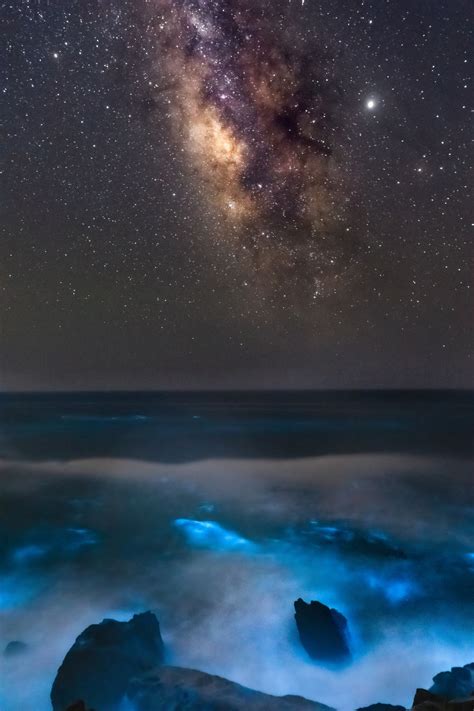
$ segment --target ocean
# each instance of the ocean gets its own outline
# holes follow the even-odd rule
[[[346,711],[378,701],[410,706],[416,687],[429,687],[435,673],[474,661],[474,493],[473,474],[474,392],[399,391],[333,392],[50,393],[1,395],[0,468],[0,708],[4,711],[50,711],[49,693],[57,668],[76,637],[86,626],[108,617],[124,620],[141,611],[153,610],[159,618],[169,663],[207,671],[272,694],[300,694]],[[318,600],[342,612],[348,621],[353,662],[339,670],[318,665],[305,654],[295,628],[293,602],[298,598]],[[13,639],[26,643],[25,653],[14,657],[1,656],[2,649]]]

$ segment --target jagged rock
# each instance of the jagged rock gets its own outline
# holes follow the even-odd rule
[[[142,614],[136,615],[127,622],[122,622],[106,619],[99,624],[91,625],[78,637],[64,659],[52,687],[51,698],[54,711],[64,711],[71,703],[77,703],[77,699],[84,699],[88,704],[102,711],[115,711],[125,692],[130,679],[163,663],[164,651],[158,620],[150,611]]]
[[[348,629],[346,618],[336,610],[328,607],[317,601],[311,601],[309,605],[300,598],[294,603],[295,611],[295,619],[301,642],[310,657],[316,661],[330,663],[338,663],[349,662],[351,655],[347,640]]]
[[[448,699],[462,698],[471,696],[474,692],[474,662],[461,667],[454,667],[449,671],[441,672],[432,678],[434,683],[430,689],[430,692],[444,697]]]
[[[364,707],[360,707],[355,711],[406,711],[406,708],[402,706],[383,703],[377,703]]]
[[[14,640],[9,642],[6,646],[4,650],[4,656],[9,657],[16,656],[22,654],[28,650],[28,645],[21,641]]]
[[[162,666],[133,680],[130,684],[126,695],[137,711],[310,711],[333,711],[330,707],[293,695],[278,697],[255,691],[221,677],[190,669],[167,666]]]
[[[450,700],[445,697],[423,689],[417,689],[414,699],[412,709],[418,711],[471,711],[474,707],[474,695],[467,698],[459,698]]]
[[[433,677],[434,685],[428,690],[417,688],[413,702],[412,711],[474,711],[474,662],[461,667],[453,667],[450,671],[442,672]],[[378,703],[369,706],[357,709],[357,711],[405,711],[404,707]]]
[[[437,709],[445,704],[446,700],[442,697],[432,693],[431,692],[421,688],[418,688],[415,693],[412,708],[416,708],[421,707],[428,709],[430,708]]]

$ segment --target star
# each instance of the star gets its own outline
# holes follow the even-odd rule
[[[384,3],[335,3],[329,0],[160,0],[66,4],[61,13],[50,3],[3,3],[8,17],[0,86],[5,157],[0,172],[6,186],[0,255],[6,271],[2,287],[2,381],[24,386],[75,382],[87,388],[91,373],[99,386],[115,380],[104,353],[120,360],[133,385],[166,386],[179,366],[191,384],[214,384],[211,362],[230,380],[248,377],[232,354],[242,339],[248,349],[251,383],[264,368],[268,341],[279,354],[271,373],[284,386],[291,352],[297,387],[313,383],[314,362],[327,363],[328,382],[359,384],[359,357],[368,369],[361,385],[403,378],[398,360],[406,361],[409,383],[472,383],[470,239],[467,80],[469,38],[467,12],[449,2],[441,14],[427,2],[414,13],[400,0]],[[442,335],[452,360],[450,368],[432,356],[441,351]],[[376,356],[372,352],[374,328],[380,333]],[[360,337],[355,357],[345,345]],[[155,375],[164,347],[163,374]],[[415,296],[404,286],[417,279]],[[39,348],[38,359],[26,358],[31,349]],[[42,226],[35,224],[41,204]],[[69,355],[70,342],[80,355]]]

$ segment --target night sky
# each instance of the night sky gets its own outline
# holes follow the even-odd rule
[[[472,87],[471,83],[472,7],[469,0],[338,0],[19,0],[1,5],[0,85],[1,159],[1,385],[2,389],[433,387],[474,387],[472,199]]]

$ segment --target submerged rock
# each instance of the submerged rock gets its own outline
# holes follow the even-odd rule
[[[163,666],[133,680],[130,684],[126,695],[137,711],[333,711],[331,707],[296,696],[290,695],[279,697],[252,690],[221,677],[190,669],[167,666]]]
[[[105,618],[100,624],[91,625],[78,637],[64,659],[52,687],[51,698],[54,711],[62,711],[79,699],[84,699],[88,705],[103,711],[115,711],[126,691],[130,679],[162,663],[164,656],[164,649],[157,618],[150,612],[136,615],[126,623]]]
[[[355,711],[406,711],[406,708],[402,706],[383,703],[377,703],[364,707],[360,707]]]
[[[434,694],[442,696],[448,699],[452,699],[466,697],[474,695],[474,662],[461,667],[454,667],[449,671],[441,672],[432,678],[434,683],[429,691]]]
[[[9,657],[20,655],[24,653],[28,650],[28,645],[21,641],[14,640],[9,642],[6,646],[4,650],[4,656]]]
[[[348,631],[347,620],[341,613],[317,601],[312,601],[308,604],[300,598],[294,603],[295,611],[295,619],[301,642],[310,657],[316,661],[331,663],[342,663],[350,661],[351,655],[347,640]]]

